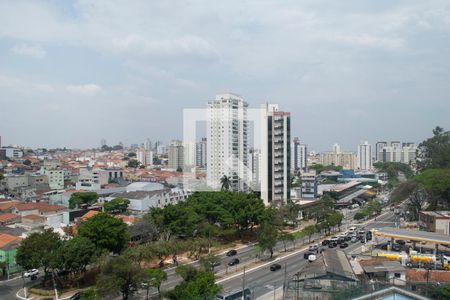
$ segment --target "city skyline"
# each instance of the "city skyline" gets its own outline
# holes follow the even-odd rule
[[[4,2],[0,4],[0,105],[4,143],[51,148],[59,147],[78,148],[97,147],[101,138],[131,144],[149,137],[153,140],[181,139],[182,133],[182,111],[186,108],[202,108],[218,93],[229,91],[241,95],[253,109],[266,102],[277,103],[293,115],[292,133],[317,151],[327,150],[330,144],[337,141],[345,148],[354,150],[360,141],[403,140],[418,142],[426,138],[435,126],[450,128],[448,99],[450,74],[448,46],[450,10],[445,1],[424,2],[420,1],[362,3],[354,0],[344,4],[331,4],[319,1],[286,4],[252,1],[237,5],[228,2],[217,6],[138,2],[122,4],[98,1],[54,2]]]

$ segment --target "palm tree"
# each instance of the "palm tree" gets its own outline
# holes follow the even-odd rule
[[[220,180],[221,184],[221,190],[229,191],[231,184],[230,178],[228,176],[224,175],[223,175]]]

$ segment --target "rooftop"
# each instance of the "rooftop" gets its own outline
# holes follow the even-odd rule
[[[6,214],[1,214],[0,217],[0,222],[5,222],[19,218],[20,218],[20,216],[15,214],[9,213],[4,213]]]
[[[379,236],[392,237],[397,239],[410,240],[420,242],[437,243],[441,244],[450,245],[450,235],[416,230],[403,229],[399,229],[391,227],[386,227],[374,230],[374,234]]]
[[[366,273],[390,272],[404,272],[406,269],[402,266],[400,262],[396,261],[392,261],[388,259],[384,258],[371,258],[373,259],[362,260],[359,262],[363,269]]]
[[[9,250],[12,248],[7,246],[13,246],[9,244],[14,244],[14,246],[18,245],[22,238],[4,233],[0,233],[0,249],[5,250]]]
[[[450,219],[450,212],[448,211],[421,211],[420,213],[425,215],[432,216],[436,218],[439,218]]]

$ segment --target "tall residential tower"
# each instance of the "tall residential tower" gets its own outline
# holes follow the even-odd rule
[[[248,191],[248,181],[249,181],[247,172],[248,146],[247,141],[248,137],[247,110],[248,105],[242,97],[231,93],[217,94],[215,100],[208,102],[207,121],[207,185],[213,188],[221,188],[220,179],[225,175],[230,179],[231,189],[235,191]]]

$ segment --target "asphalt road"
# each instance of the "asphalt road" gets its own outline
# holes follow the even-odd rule
[[[273,261],[280,264],[284,267],[282,269],[274,272],[270,271],[269,267],[273,262],[270,262],[266,265],[246,272],[245,277],[245,286],[252,290],[253,299],[255,299],[274,290],[273,288],[277,289],[283,285],[285,277],[289,280],[293,275],[301,270],[305,265],[309,263],[302,255],[306,252],[306,247],[301,251],[297,252],[291,256],[286,258],[281,258],[275,261]],[[369,221],[365,224],[359,225],[359,227],[363,227],[369,229],[388,226],[392,226],[394,218],[393,212],[388,211],[383,215],[374,220]],[[232,277],[219,282],[222,286],[225,293],[242,289],[243,285],[243,275],[241,271],[238,276]],[[350,253],[363,245],[359,242],[348,245],[350,246],[343,251]],[[336,248],[331,249],[327,248],[326,251],[336,251]]]

